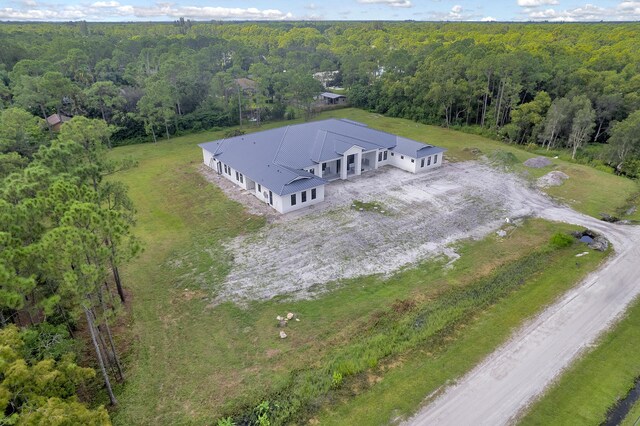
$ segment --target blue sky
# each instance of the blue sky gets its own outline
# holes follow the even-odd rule
[[[493,1],[471,0],[311,0],[307,1],[283,0],[240,0],[230,1],[180,0],[151,2],[138,0],[0,0],[0,20],[61,21],[77,20],[98,21],[151,21],[174,20],[181,17],[197,20],[397,20],[492,21],[589,21],[612,20],[640,20],[640,1],[607,0],[591,2],[563,0],[509,0]]]

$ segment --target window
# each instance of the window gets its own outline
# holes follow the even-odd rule
[[[427,157],[427,165],[428,167],[431,163],[431,156]]]
[[[395,153],[391,152],[391,156],[394,156],[394,154]]]
[[[240,182],[243,183],[243,176],[244,175],[240,174]]]
[[[421,160],[421,166],[420,166],[421,168],[425,166],[425,160],[423,157]]]
[[[236,180],[238,181],[240,180],[238,171],[236,171],[235,174]]]
[[[261,186],[259,183],[257,186],[258,192],[261,192]]]
[[[438,159],[438,157],[437,153],[434,157],[434,164],[436,164]]]
[[[401,159],[404,159],[404,157],[405,156],[401,155]]]
[[[316,175],[315,174],[315,169],[311,168],[313,169],[309,169],[309,173]]]
[[[411,163],[415,163],[415,160],[413,159],[411,159]]]
[[[314,189],[311,189],[311,198],[312,200],[316,199],[316,188],[312,188]]]
[[[292,206],[296,205],[297,201],[296,200],[296,194],[291,194],[291,204]]]
[[[383,156],[382,152],[379,152],[378,155],[378,160],[379,162],[382,161],[382,156]]]
[[[305,191],[304,190],[301,194],[301,202],[304,203],[307,201],[307,192]]]
[[[322,163],[322,171],[324,172],[326,169],[327,165],[326,163]]]
[[[272,205],[273,205],[273,196],[272,191],[269,191],[269,204]]]
[[[388,151],[384,151],[383,156],[383,160],[387,160],[388,156],[387,158]]]

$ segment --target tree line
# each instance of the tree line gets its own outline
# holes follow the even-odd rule
[[[109,424],[109,416],[104,407],[90,408],[77,396],[83,394],[90,400],[90,389],[97,384],[105,389],[112,405],[117,403],[112,387],[113,380],[120,382],[125,380],[114,329],[126,297],[119,271],[120,266],[139,252],[140,246],[131,231],[134,219],[134,209],[123,184],[105,178],[120,169],[132,166],[130,161],[113,162],[104,158],[108,139],[112,130],[103,120],[76,116],[64,125],[52,140],[42,120],[17,107],[0,111],[0,146],[5,153],[0,166],[0,302],[0,399],[2,422],[6,424],[24,423],[39,424],[55,418],[68,424]],[[99,372],[78,365],[78,355],[91,354],[95,362],[79,359],[98,366]],[[85,342],[91,349],[84,351]]]
[[[181,20],[171,23],[121,24],[84,23],[54,24],[13,24],[0,27],[3,46],[0,56],[0,98],[5,107],[18,106],[42,118],[53,112],[99,118],[116,127],[114,143],[160,137],[183,132],[233,125],[250,117],[255,121],[289,118],[300,112],[310,113],[314,97],[323,89],[311,74],[322,71],[340,71],[332,85],[347,88],[352,105],[391,115],[443,126],[465,127],[509,142],[570,149],[574,158],[587,143],[611,144],[601,158],[623,173],[637,176],[638,140],[629,134],[638,124],[634,113],[640,109],[640,55],[635,45],[640,24],[521,24],[487,23],[354,22],[203,23]],[[238,89],[237,79],[249,77],[256,83],[248,97]]]

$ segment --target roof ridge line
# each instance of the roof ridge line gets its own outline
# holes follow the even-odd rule
[[[277,158],[280,151],[285,138],[288,131],[290,127],[290,125],[287,125],[281,139],[277,149],[274,155],[272,162],[273,164],[277,164],[276,161]]]
[[[375,142],[369,141],[368,140],[353,136],[346,135],[342,133],[340,133],[333,131],[327,130],[327,133],[331,133],[336,135],[341,136],[359,141],[365,142],[374,145],[384,148],[383,146]],[[377,131],[374,129],[370,129],[375,131]]]
[[[221,148],[223,144],[227,139],[228,138],[224,138],[220,140],[220,142],[213,153],[212,152],[212,156],[215,156],[218,152],[220,148]]]

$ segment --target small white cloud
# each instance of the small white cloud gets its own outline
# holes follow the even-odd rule
[[[98,8],[115,8],[120,6],[120,3],[116,1],[101,1],[91,4],[91,7]]]
[[[486,16],[488,17],[484,17],[479,21],[484,22],[492,22],[496,21],[496,19],[490,16]]]
[[[463,12],[463,7],[459,5],[454,5],[451,10],[452,13],[459,14],[459,13]]]
[[[555,5],[559,4],[558,0],[517,0],[517,4],[522,7],[536,7],[544,5]]]
[[[393,7],[405,8],[409,8],[413,6],[410,0],[356,0],[361,4],[381,4]]]
[[[155,18],[162,19],[183,17],[191,19],[216,20],[278,20],[293,19],[293,14],[275,9],[241,8],[186,6],[176,6],[171,3],[158,3],[154,5],[141,7],[130,5],[122,5],[119,1],[109,0],[101,0],[88,5],[75,5],[65,6],[61,8],[53,5],[48,5],[37,8],[27,8],[23,9],[5,8],[0,8],[0,19],[35,21],[45,20],[52,21],[88,19],[97,21],[114,20],[122,19],[124,17],[150,19]]]

